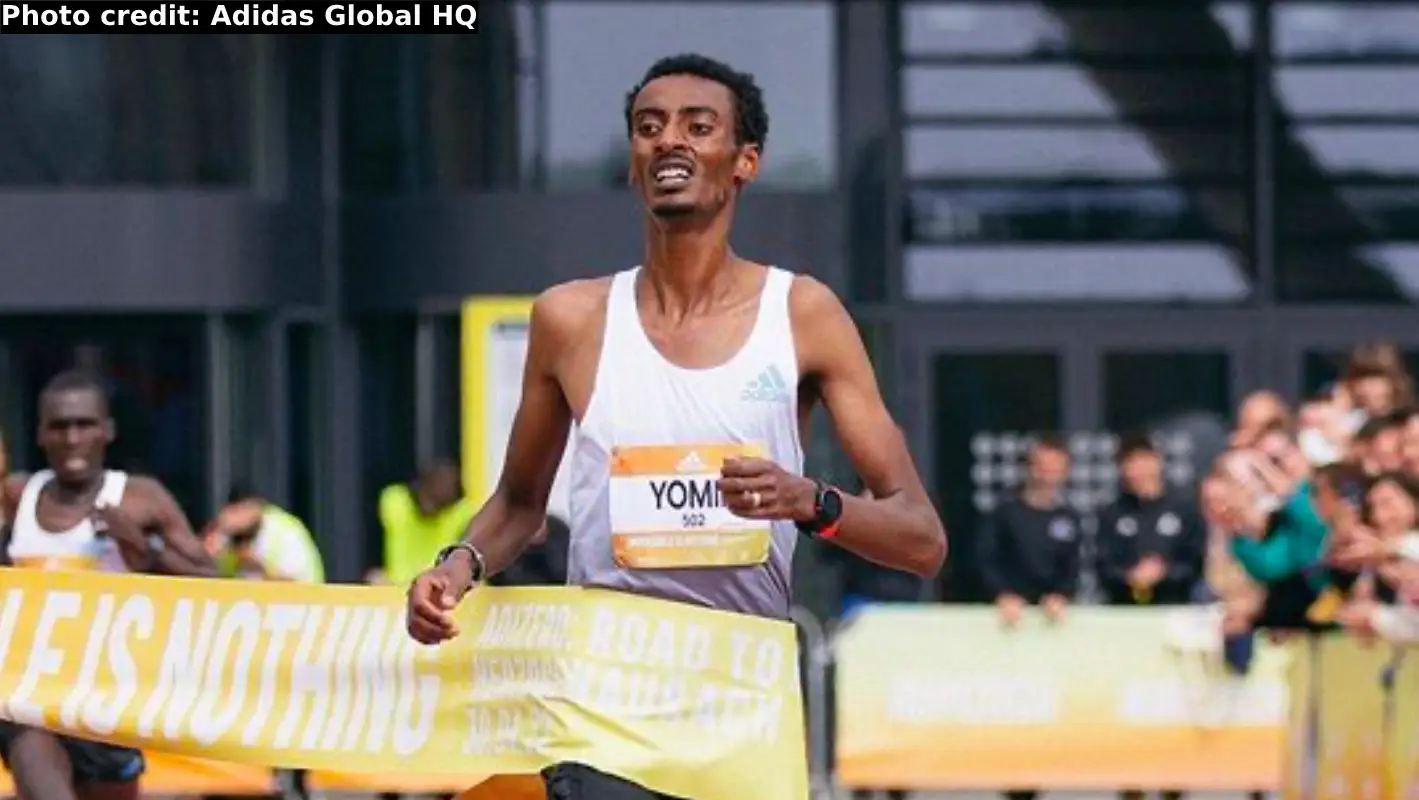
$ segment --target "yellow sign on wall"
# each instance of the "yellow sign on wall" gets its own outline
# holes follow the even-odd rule
[[[477,297],[465,302],[462,313],[462,421],[462,466],[465,493],[480,505],[492,494],[500,477],[515,413],[520,400],[533,298],[524,297]],[[569,511],[566,474],[569,458],[563,457],[549,502],[549,512],[566,519]]]

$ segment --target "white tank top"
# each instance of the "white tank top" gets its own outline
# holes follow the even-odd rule
[[[791,604],[790,572],[798,531],[792,522],[747,521],[730,514],[713,486],[725,455],[756,454],[773,460],[792,474],[802,474],[803,460],[798,421],[798,365],[789,311],[790,272],[770,267],[752,331],[742,348],[723,365],[692,370],[669,363],[655,348],[641,324],[636,299],[637,267],[614,275],[610,291],[602,346],[590,404],[573,438],[570,466],[570,584],[621,590],[759,616],[786,618]]]
[[[33,474],[26,483],[11,528],[8,552],[11,561],[15,566],[56,570],[73,570],[119,572],[128,571],[116,544],[112,538],[96,536],[94,523],[88,517],[64,532],[51,532],[41,527],[37,517],[38,502],[43,489],[54,477],[53,471],[45,470]],[[122,500],[127,480],[126,472],[106,471],[95,504],[118,505]]]

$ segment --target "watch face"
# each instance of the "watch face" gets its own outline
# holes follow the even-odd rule
[[[828,489],[822,492],[820,498],[820,523],[825,524],[831,524],[838,521],[842,514],[842,500],[840,495],[836,490]]]

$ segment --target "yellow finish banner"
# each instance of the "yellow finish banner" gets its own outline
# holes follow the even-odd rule
[[[934,789],[1119,789],[1277,789],[1285,756],[1289,652],[1257,642],[1257,656],[1247,678],[1228,675],[1218,656],[1179,652],[1171,644],[1178,613],[1152,609],[1077,608],[1060,626],[1049,625],[1037,614],[1028,615],[1016,630],[1004,631],[991,610],[909,606],[868,608],[837,638],[837,762],[840,780],[847,786]]]
[[[404,633],[402,594],[389,588],[182,579],[0,569],[0,716],[89,738],[203,758],[283,768],[334,771],[530,775],[553,763],[578,760],[667,794],[705,800],[805,800],[808,791],[795,629],[791,624],[621,594],[562,587],[476,590],[459,608],[460,637],[437,648],[419,646]]]

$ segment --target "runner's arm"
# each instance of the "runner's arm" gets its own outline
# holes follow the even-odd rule
[[[528,348],[520,404],[515,414],[502,474],[493,494],[471,520],[463,541],[477,549],[484,558],[487,579],[510,566],[523,553],[544,523],[549,496],[568,438],[573,417],[557,374],[558,354],[568,350],[579,321],[585,321],[582,284],[567,284],[545,291],[534,303],[531,314]]]
[[[156,480],[144,477],[133,477],[129,488],[139,496],[148,512],[149,522],[161,538],[163,544],[152,565],[151,571],[160,574],[190,577],[218,577],[218,572],[212,559],[202,541],[195,535],[185,514],[167,489]]]
[[[885,406],[868,355],[852,318],[831,290],[813,278],[798,278],[789,298],[802,375],[814,382],[852,465],[873,495],[874,500],[843,493],[843,516],[834,542],[870,561],[928,578],[936,576],[946,559],[947,543],[944,526],[923,485],[902,433]]]
[[[0,485],[0,567],[13,566],[9,553],[9,544],[13,522],[17,514],[19,502],[29,475],[23,474],[13,474],[5,477]]]

